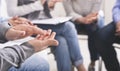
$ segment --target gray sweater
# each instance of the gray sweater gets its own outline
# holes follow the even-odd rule
[[[89,14],[90,13],[94,12],[98,12],[100,10],[101,6],[102,0],[63,0],[63,2],[67,15],[67,16],[71,16],[74,18],[72,20],[74,21],[79,18],[82,17],[83,17]]]
[[[32,46],[26,42],[24,43],[19,46],[20,45],[8,46],[0,50],[0,71],[7,71],[11,66],[20,67],[20,65],[23,61],[24,63],[24,60],[31,56],[34,52],[34,50]],[[5,35],[6,31],[11,27],[6,23],[0,23],[0,42],[3,43],[7,41],[5,38]]]

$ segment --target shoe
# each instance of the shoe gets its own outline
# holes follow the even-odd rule
[[[88,66],[88,71],[95,71],[95,67],[91,65]]]

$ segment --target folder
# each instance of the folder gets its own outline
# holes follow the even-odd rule
[[[44,19],[40,20],[41,19],[32,20],[32,23],[35,24],[50,24],[48,25],[52,24],[50,25],[55,25],[63,23],[72,19],[72,17],[57,17],[55,18]]]

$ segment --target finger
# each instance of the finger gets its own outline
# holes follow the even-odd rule
[[[52,30],[50,29],[47,30],[48,31],[45,30],[43,31],[47,31],[46,32],[46,36],[45,34],[44,39],[50,38],[49,37],[51,34]]]
[[[54,39],[56,34],[55,32],[52,32],[51,36],[48,38]]]
[[[37,39],[42,40],[44,40],[44,36],[42,35]]]
[[[39,33],[36,37],[37,38],[41,37],[40,36]]]
[[[47,35],[50,35],[52,31],[53,30],[49,29],[48,28]]]
[[[36,27],[33,26],[33,28],[34,34],[38,34],[45,35],[47,33],[45,32],[44,31],[44,30],[40,28]]]
[[[59,42],[57,40],[53,39],[49,40],[45,43],[48,43],[48,46],[58,46]]]

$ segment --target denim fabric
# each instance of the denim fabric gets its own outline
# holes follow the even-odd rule
[[[56,38],[59,42],[60,43],[59,46],[55,47],[52,48],[54,54],[57,62],[58,70],[59,71],[72,71],[71,68],[71,63],[73,63],[73,65],[77,66],[83,63],[83,59],[81,54],[80,52],[77,34],[75,27],[73,23],[68,21],[68,22],[63,23],[58,25],[37,25],[40,27],[44,29],[51,29],[56,32]]]
[[[95,34],[99,29],[104,27],[104,17],[99,15],[98,18],[97,22],[93,23],[89,25],[79,24],[75,22],[76,24],[75,25],[78,33],[84,32],[82,33],[86,32],[84,33],[88,35],[88,46],[90,54],[90,57],[91,61],[94,61],[98,59],[99,55],[95,46],[95,42],[96,38],[95,39]],[[82,31],[81,32],[81,30],[82,30]]]
[[[96,41],[95,39],[96,43],[96,47],[103,60],[105,64],[105,66],[107,70],[108,71],[120,71],[120,66],[119,61],[118,61],[116,52],[113,46],[111,45],[114,43],[120,43],[120,37],[119,36],[115,36],[116,29],[115,22],[114,24],[113,22],[109,24],[103,28],[98,31],[96,35]]]
[[[49,71],[49,66],[48,62],[37,54],[32,55],[30,58],[29,58],[26,60],[25,61],[21,66],[22,67],[18,68],[13,67],[8,70],[9,71]]]

